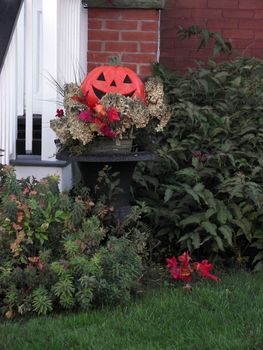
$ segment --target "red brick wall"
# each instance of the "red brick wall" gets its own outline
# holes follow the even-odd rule
[[[129,67],[142,76],[149,75],[151,71],[151,63],[157,61],[158,39],[158,11],[151,9],[103,9],[97,8],[88,10],[88,71],[98,65],[107,64],[109,56],[119,55],[121,59],[122,64]]]
[[[225,39],[230,39],[233,45],[234,55],[247,55],[263,58],[263,0],[167,0],[165,8],[162,13],[161,22],[161,62],[173,68],[183,71],[190,66],[194,66],[194,59],[207,59],[211,54],[211,48],[203,49],[197,53],[196,49],[199,42],[195,39],[180,41],[176,36],[179,26],[188,27],[194,24],[197,24],[210,30],[221,32]]]

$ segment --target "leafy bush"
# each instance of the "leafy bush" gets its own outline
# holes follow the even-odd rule
[[[230,55],[232,51],[232,45],[230,41],[224,39],[220,33],[218,32],[211,31],[207,28],[201,28],[201,27],[197,25],[193,25],[187,28],[180,27],[177,33],[178,38],[182,40],[187,39],[188,39],[194,36],[199,38],[199,44],[197,49],[199,52],[199,50],[208,46],[210,41],[213,41],[213,45],[212,50],[213,56],[216,56],[218,54],[226,54]]]
[[[134,208],[131,214],[123,223],[116,226],[109,218],[113,208],[108,208],[105,202],[101,201],[95,204],[89,194],[88,190],[84,188],[77,194],[70,196],[65,193],[58,193],[57,178],[49,177],[40,181],[30,180],[17,181],[13,169],[5,166],[0,172],[0,312],[10,319],[16,314],[24,314],[32,312],[41,315],[45,315],[53,310],[70,309],[86,310],[97,305],[126,302],[139,283],[143,270],[142,264],[143,252],[139,247],[138,233],[140,232],[141,238],[145,236],[141,229],[138,221],[140,214],[138,208]]]
[[[262,251],[263,190],[263,61],[252,58],[239,58],[235,60],[218,64],[210,60],[207,67],[201,65],[194,71],[190,70],[185,76],[178,77],[159,66],[155,66],[155,71],[163,80],[169,102],[173,111],[173,116],[167,128],[158,140],[160,148],[159,152],[160,158],[157,162],[140,164],[135,175],[135,197],[144,201],[149,208],[148,218],[156,231],[156,237],[162,241],[163,253],[172,255],[176,249],[195,251],[200,255],[219,254],[229,257],[234,257],[237,263],[244,263],[249,255],[250,261],[259,269],[262,265]]]

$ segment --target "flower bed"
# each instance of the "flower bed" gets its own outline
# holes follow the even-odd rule
[[[13,169],[5,166],[0,172],[0,313],[10,319],[17,315],[23,315],[31,313],[42,315],[63,309],[70,310],[87,310],[92,307],[101,305],[127,302],[133,292],[137,290],[143,272],[142,261],[144,251],[146,235],[140,226],[139,218],[141,213],[135,208],[128,218],[119,225],[112,224],[114,208],[107,205],[105,196],[95,203],[86,188],[80,188],[78,192],[70,196],[64,193],[58,193],[57,178],[51,177],[44,179],[39,182],[26,180],[17,181]],[[102,179],[105,174],[100,174],[102,183]]]

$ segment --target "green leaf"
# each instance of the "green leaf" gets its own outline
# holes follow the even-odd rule
[[[192,160],[192,165],[196,170],[198,168],[199,164],[199,162],[197,158],[195,157],[193,157]]]
[[[217,204],[217,217],[218,221],[222,224],[224,224],[226,223],[229,216],[228,211],[225,205],[222,201],[218,201]]]
[[[219,249],[219,250],[224,251],[224,247],[222,239],[218,236],[215,236],[214,238],[216,242]]]
[[[157,178],[150,176],[145,175],[144,178],[144,180],[148,181],[147,182],[151,184],[156,188],[159,186],[159,182]]]
[[[167,188],[165,192],[164,200],[165,204],[167,202],[172,198],[173,194],[173,190],[171,188]]]
[[[242,231],[238,233],[238,237],[239,236],[242,234],[244,234],[249,242],[251,242],[252,238],[252,233],[251,231],[252,227],[252,223],[245,218],[243,218],[239,220],[232,220],[232,222],[238,226],[241,230]]]
[[[202,183],[198,183],[194,186],[193,191],[198,192],[202,192],[204,189],[205,188],[203,184]]]
[[[208,209],[205,213],[205,217],[208,221],[209,219],[209,218],[213,216],[216,212],[215,210],[210,208],[211,209]]]
[[[231,84],[236,87],[239,87],[241,83],[242,79],[242,78],[243,77],[240,76],[236,77],[236,78],[232,80]]]
[[[191,236],[191,238],[193,245],[194,249],[199,249],[200,247],[200,234],[198,232],[194,232]]]
[[[192,189],[187,186],[184,186],[185,190],[194,200],[200,204],[200,200],[198,194],[195,193]]]
[[[232,207],[234,214],[234,216],[235,218],[240,220],[241,219],[243,215],[240,207],[235,203],[234,204],[233,202]]]
[[[208,44],[210,36],[210,33],[208,29],[203,29],[202,31],[204,46],[206,47]]]
[[[201,227],[205,229],[205,231],[213,236],[217,236],[217,229],[216,225],[211,223],[212,222],[206,221],[201,223]]]
[[[177,175],[181,175],[190,177],[195,178],[199,175],[198,174],[196,170],[197,169],[195,169],[191,167],[192,168],[187,168],[180,170],[176,172]]]
[[[191,224],[200,224],[201,222],[204,218],[204,214],[200,213],[196,213],[198,214],[193,214],[189,216],[185,219],[183,219],[180,223],[183,227]]]
[[[233,232],[231,228],[229,226],[225,225],[220,227],[219,226],[219,230],[223,235],[224,239],[226,239],[226,240],[231,247],[233,245],[232,240],[233,236]]]
[[[210,208],[216,209],[216,204],[213,193],[210,191],[206,189],[204,191],[204,195],[205,201]]]
[[[253,269],[254,272],[258,272],[263,271],[263,261],[259,261]]]
[[[208,93],[209,91],[209,89],[207,81],[203,79],[200,79],[200,83],[203,87],[205,91],[205,93]]]
[[[263,252],[261,252],[257,254],[254,259],[252,263],[255,264],[257,262],[262,260],[263,262]]]
[[[220,45],[217,41],[214,45],[213,50],[213,56],[215,56],[221,52],[222,50],[222,45]]]
[[[30,199],[29,201],[29,205],[30,209],[35,210],[38,208],[38,204],[36,200],[34,199]]]
[[[184,235],[176,242],[180,243],[187,240],[191,237],[192,233],[188,233]]]

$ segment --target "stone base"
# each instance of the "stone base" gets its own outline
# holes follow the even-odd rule
[[[14,166],[16,173],[17,179],[20,179],[30,177],[35,177],[38,181],[45,177],[54,175],[59,177],[59,187],[60,191],[69,190],[72,188],[73,181],[72,170],[72,166],[68,162],[50,161],[47,162],[39,160],[18,159],[10,162],[10,164]]]

